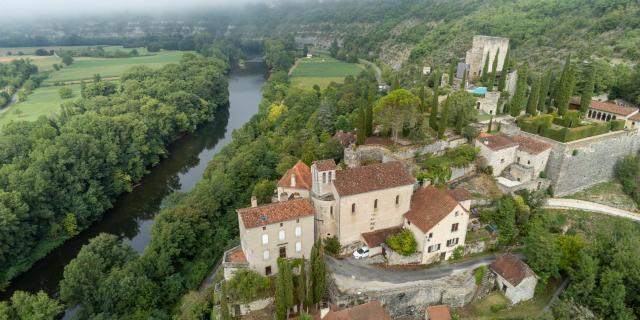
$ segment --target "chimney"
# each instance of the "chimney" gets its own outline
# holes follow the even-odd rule
[[[251,198],[251,207],[257,207],[258,203],[257,202],[257,197],[254,195],[252,195]]]
[[[296,187],[296,179],[295,174],[292,173],[291,175],[291,179],[290,181],[291,187]]]

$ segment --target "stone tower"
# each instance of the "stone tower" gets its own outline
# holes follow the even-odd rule
[[[499,50],[498,62],[497,67],[497,72],[502,70],[509,45],[509,39],[507,38],[477,35],[473,37],[472,48],[466,53],[465,62],[469,67],[469,80],[475,80],[479,78],[485,70],[482,70],[488,53],[489,55],[489,68],[491,68],[497,51]]]

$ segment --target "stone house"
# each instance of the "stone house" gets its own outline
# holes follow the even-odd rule
[[[485,59],[489,58],[488,66],[491,68],[496,54],[499,49],[497,68],[498,72],[502,70],[509,46],[509,38],[495,37],[479,35],[474,35],[472,43],[472,48],[466,52],[465,62],[469,67],[469,78],[472,80],[478,79],[483,73],[490,72],[490,70],[482,70],[485,63]]]
[[[267,276],[278,272],[277,258],[296,258],[309,257],[314,241],[314,216],[315,212],[312,202],[308,199],[302,198],[262,205],[258,206],[254,197],[250,208],[237,209],[240,235],[240,246],[248,267],[263,275]]]
[[[431,185],[418,190],[412,195],[411,208],[404,216],[404,227],[413,233],[417,243],[417,250],[423,253],[421,263],[426,264],[441,260],[449,259],[456,248],[464,245],[469,217],[471,194],[462,189],[448,192],[441,191]]]
[[[451,320],[452,318],[449,309],[447,305],[433,305],[435,306],[431,306],[427,307],[425,314],[425,320]]]
[[[485,159],[487,165],[492,167],[494,176],[499,176],[502,172],[505,169],[514,162],[516,151],[518,144],[506,135],[502,134],[491,135],[491,134],[482,133],[477,137],[475,144],[480,150],[479,155]]]
[[[299,160],[295,165],[284,174],[277,184],[277,201],[284,201],[296,198],[309,198],[309,193],[311,189],[311,170],[305,163]]]
[[[511,170],[512,173],[517,181],[529,181],[539,176],[541,172],[545,170],[552,146],[544,142],[522,135],[516,135],[511,138],[519,145],[516,151],[515,165],[524,169],[520,171],[522,174],[518,176],[514,175],[515,170]]]
[[[501,92],[497,91],[487,92],[483,97],[479,97],[476,102],[476,109],[490,115],[496,115],[497,113],[498,104],[500,97]]]
[[[592,120],[608,122],[614,120],[625,120],[625,128],[630,129],[635,129],[640,121],[639,109],[635,107],[620,105],[610,102],[604,102],[592,100],[586,115],[586,118]],[[580,107],[580,97],[571,99],[570,106],[576,109]]]
[[[530,267],[513,254],[507,254],[498,257],[489,267],[496,274],[496,283],[499,289],[513,304],[533,298],[538,280],[536,275],[530,268]]]
[[[329,308],[321,309],[320,313],[313,318],[316,320],[385,320],[390,320],[392,319],[390,315],[383,307],[379,301],[373,301],[362,304],[345,309],[339,310],[333,305]]]

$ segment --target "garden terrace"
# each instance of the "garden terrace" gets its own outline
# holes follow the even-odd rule
[[[561,117],[554,114],[547,114],[536,116],[524,116],[517,119],[517,125],[523,131],[539,135],[560,142],[567,142],[586,138],[607,133],[611,131],[618,131],[623,129],[625,124],[624,120],[615,120],[608,122],[586,122],[579,119],[577,112],[568,112],[565,116]]]

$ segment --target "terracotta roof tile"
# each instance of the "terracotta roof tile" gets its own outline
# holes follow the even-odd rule
[[[392,319],[390,315],[382,306],[379,301],[372,301],[367,303],[359,305],[349,308],[338,311],[331,310],[320,320],[390,320]],[[319,315],[316,319],[320,319]]]
[[[405,218],[415,225],[421,230],[426,233],[455,209],[458,203],[454,198],[447,193],[443,192],[432,186],[429,186],[415,191],[412,197],[410,210],[405,214]]]
[[[314,215],[314,207],[309,199],[295,199],[286,201],[262,205],[261,206],[238,209],[237,211],[240,216],[241,221],[247,229],[295,219]]]
[[[314,161],[314,165],[316,166],[316,170],[321,171],[326,171],[335,170],[337,166],[336,165],[335,161],[332,159],[328,159],[326,160],[322,160]]]
[[[292,167],[292,168],[288,170],[278,182],[277,187],[283,187],[305,189],[310,190],[312,183],[310,167],[300,160]],[[294,186],[291,185],[291,177],[293,174],[295,177],[295,181],[296,185]]]
[[[491,269],[514,286],[518,286],[524,279],[531,276],[535,276],[535,273],[531,270],[529,266],[522,261],[517,257],[511,254],[504,254],[506,255],[499,256],[490,266]]]
[[[511,138],[519,145],[519,149],[524,151],[530,154],[537,154],[541,153],[546,150],[550,149],[552,147],[550,144],[522,135],[517,135]]]
[[[447,191],[448,194],[458,202],[469,200],[470,200],[474,197],[472,195],[467,189],[460,187],[453,189]]]
[[[401,226],[397,226],[389,228],[363,233],[361,234],[364,240],[368,247],[373,248],[378,246],[385,241],[388,236],[396,234],[403,230]]]
[[[334,183],[336,190],[340,196],[345,196],[379,190],[414,184],[415,180],[411,174],[405,168],[401,162],[396,161],[383,163],[337,171]]]
[[[477,140],[484,145],[493,150],[498,150],[510,147],[517,146],[516,142],[511,139],[510,137],[503,134],[499,134],[495,135],[487,135],[483,137],[478,137]]]
[[[640,121],[640,113],[638,113],[634,115],[629,118],[630,120],[635,121]]]
[[[234,250],[229,252],[227,255],[226,260],[227,262],[240,263],[246,263],[247,261],[246,257],[241,247],[239,247]]]
[[[427,307],[426,311],[429,320],[450,320],[452,319],[447,305],[434,305],[436,306],[431,306]]]
[[[595,100],[592,100],[590,104],[590,108],[595,110],[602,111],[626,117],[638,111],[638,108],[627,106],[620,105],[610,102],[603,102]],[[571,103],[578,105],[580,104],[580,98],[578,97],[572,99]]]

